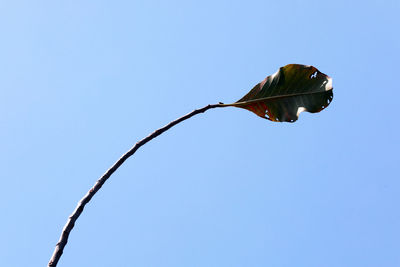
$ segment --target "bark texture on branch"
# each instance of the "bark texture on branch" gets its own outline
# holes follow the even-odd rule
[[[55,267],[59,260],[68,241],[68,237],[76,222],[79,217],[84,209],[85,205],[90,202],[91,199],[113,173],[131,156],[143,145],[179,123],[197,114],[202,113],[210,109],[220,107],[227,107],[222,103],[217,104],[208,105],[203,108],[197,109],[173,121],[161,128],[155,131],[143,139],[139,141],[130,149],[105,172],[97,181],[94,185],[80,201],[75,209],[69,217],[63,229],[59,240],[57,244],[50,260],[47,267]]]

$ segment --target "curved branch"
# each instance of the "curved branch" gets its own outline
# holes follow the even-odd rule
[[[210,109],[220,107],[225,107],[223,103],[208,105],[200,109],[195,110],[173,121],[161,128],[155,131],[143,139],[139,141],[129,150],[117,161],[116,161],[112,167],[107,170],[81,200],[80,200],[72,214],[69,216],[68,220],[63,229],[59,240],[56,246],[52,256],[48,264],[48,267],[55,267],[59,260],[68,241],[69,235],[75,224],[75,223],[81,214],[85,206],[92,198],[112,174],[131,156],[143,145],[179,123],[197,114],[202,113]]]

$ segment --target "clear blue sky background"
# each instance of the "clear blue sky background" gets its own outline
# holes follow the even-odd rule
[[[334,100],[326,110],[317,114],[303,113],[297,123],[272,123],[244,110],[232,108],[211,110],[179,125],[143,147],[117,171],[87,207],[72,233],[64,254],[58,266],[229,267],[267,266],[274,267],[400,267],[400,246],[399,115],[400,1],[121,1],[38,1],[2,0],[0,4],[0,165],[1,169],[0,206],[0,266],[46,266],[63,226],[79,200],[105,170],[137,141],[156,129],[196,108],[220,101],[227,103],[236,101],[257,83],[287,63],[312,64],[333,78]]]

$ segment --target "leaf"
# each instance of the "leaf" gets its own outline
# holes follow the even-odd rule
[[[297,120],[300,113],[306,111],[313,113],[319,112],[328,106],[333,98],[332,83],[332,79],[328,76],[322,73],[315,67],[297,64],[290,64],[280,68],[275,74],[269,76],[255,86],[251,91],[238,101],[228,105],[246,109],[251,111],[261,117],[274,121],[280,121],[293,122]]]

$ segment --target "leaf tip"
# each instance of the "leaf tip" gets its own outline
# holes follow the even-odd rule
[[[333,89],[332,80],[332,78],[328,76],[327,77],[327,83],[325,85],[325,91],[328,91]]]

